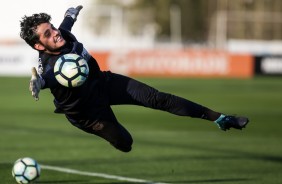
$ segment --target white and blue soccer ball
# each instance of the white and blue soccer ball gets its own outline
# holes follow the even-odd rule
[[[54,68],[54,73],[55,77],[60,84],[66,87],[77,87],[82,85],[86,80],[88,76],[89,72],[89,68],[86,60],[84,59],[80,56],[76,54],[66,54],[62,56],[56,61]]]
[[[27,157],[23,158],[21,158],[16,161],[15,162],[13,166],[12,173],[12,175],[15,179],[17,183],[24,184],[30,183],[38,179],[41,171],[40,166],[34,159]]]

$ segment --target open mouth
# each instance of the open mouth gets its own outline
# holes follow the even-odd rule
[[[56,36],[55,41],[54,39],[55,43],[56,43],[60,42],[64,40],[61,35],[57,35],[59,36]]]

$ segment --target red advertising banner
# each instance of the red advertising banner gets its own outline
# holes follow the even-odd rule
[[[248,78],[253,76],[254,70],[254,62],[251,55],[247,55],[231,54],[224,51],[196,50],[185,50],[136,50],[125,52],[91,52],[98,62],[102,70],[110,70],[114,72],[132,76],[147,76],[170,77],[229,77]]]

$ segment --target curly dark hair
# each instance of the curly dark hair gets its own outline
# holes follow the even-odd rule
[[[49,23],[51,20],[51,16],[45,13],[41,13],[37,14],[33,14],[32,16],[26,16],[22,17],[22,21],[20,21],[20,26],[21,30],[20,33],[20,37],[25,40],[27,44],[34,48],[34,45],[39,42],[39,37],[36,33],[37,26],[43,23]]]

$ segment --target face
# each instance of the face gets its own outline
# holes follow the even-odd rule
[[[65,45],[66,41],[64,39],[61,35],[60,31],[53,26],[52,24],[48,23],[43,23],[38,26],[37,25],[36,33],[38,34],[39,38],[39,43],[35,44],[35,49],[46,52],[46,53],[55,54],[59,54],[60,52],[60,48]]]

